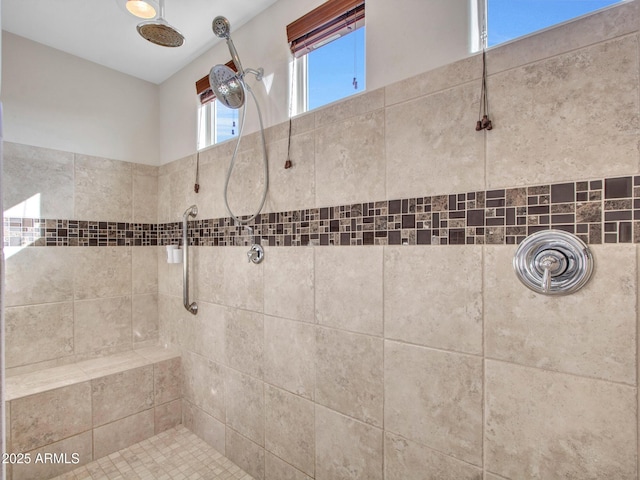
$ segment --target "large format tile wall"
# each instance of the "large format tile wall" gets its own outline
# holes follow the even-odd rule
[[[505,479],[600,478],[637,479],[637,343],[638,247],[632,241],[634,175],[639,173],[639,18],[635,1],[488,52],[490,114],[495,129],[476,133],[481,65],[477,56],[294,119],[291,145],[293,168],[285,169],[288,124],[267,130],[271,182],[265,212],[289,212],[261,218],[259,238],[268,237],[265,261],[257,266],[246,261],[248,233],[229,227],[221,194],[233,144],[224,144],[200,154],[200,193],[194,194],[195,156],[160,167],[158,188],[160,225],[178,221],[189,204],[199,205],[199,223],[193,223],[192,294],[201,309],[196,317],[183,310],[180,266],[159,262],[160,339],[182,347],[185,372],[184,422],[257,479]],[[571,228],[591,242],[597,265],[592,281],[577,294],[556,299],[535,294],[518,283],[511,265],[515,248],[505,237],[510,226],[514,242],[538,223]],[[378,206],[389,208],[393,199],[444,198],[448,212],[465,211],[458,227],[469,228],[470,192],[488,192],[510,209],[508,193],[519,189],[522,212],[514,211],[515,220],[483,226],[504,229],[498,241],[474,230],[471,242],[450,242],[451,225],[428,246],[402,233],[402,210],[379,232],[399,231],[395,235],[366,236],[365,215],[388,220],[392,212],[375,212]],[[229,188],[231,208],[247,215],[260,200],[262,178],[258,135],[244,139]],[[319,232],[296,231],[306,221],[318,222]],[[351,232],[351,209],[358,217]],[[460,221],[450,215],[437,221]]]
[[[635,176],[639,174],[639,10],[636,1],[488,51],[490,113],[495,129],[476,133],[481,67],[479,55],[294,119],[291,146],[293,168],[285,169],[288,123],[267,129],[271,181],[265,212],[318,211],[318,230],[287,245],[286,222],[274,215],[274,232],[267,231],[266,259],[260,266],[247,263],[246,247],[234,246],[236,230],[226,225],[222,190],[233,143],[223,144],[200,154],[200,193],[194,193],[195,155],[156,169],[12,145],[6,155],[19,183],[15,204],[37,193],[51,194],[38,218],[93,222],[105,246],[24,248],[9,259],[8,357],[16,371],[134,346],[138,330],[182,349],[184,423],[257,479],[409,479],[637,478],[637,339],[638,251],[634,241]],[[533,294],[516,281],[511,265],[515,241],[542,223],[573,229],[591,243],[598,267],[590,284],[573,296],[553,298]],[[211,238],[192,248],[192,293],[201,310],[193,317],[182,308],[182,266],[165,263],[159,246],[136,246],[137,225],[156,224],[159,242],[173,241],[182,212],[193,203],[200,209],[194,232]],[[229,188],[231,208],[246,215],[260,202],[261,178],[259,136],[244,139]],[[428,198],[432,207],[444,198],[448,208],[430,212],[430,225],[403,226],[403,202]],[[485,203],[483,227],[474,224],[482,214],[472,194],[483,193],[505,203],[503,213]],[[363,220],[350,232],[352,211],[363,212],[372,205],[373,240]],[[50,233],[58,245],[75,245],[67,225],[55,223]],[[221,227],[228,236],[218,243],[208,225]],[[509,205],[509,193],[518,190],[522,205]],[[142,318],[137,314],[137,299],[145,298]],[[46,154],[45,171],[34,156]],[[583,203],[600,210],[597,218]]]
[[[6,366],[10,374],[40,369],[119,352],[158,343],[157,287],[157,247],[129,241],[124,247],[111,242],[104,247],[95,246],[59,248],[20,247],[27,244],[44,245],[45,229],[35,231],[29,226],[41,219],[80,219],[137,223],[141,225],[157,224],[157,167],[116,161],[6,142],[4,146],[4,207],[15,215],[21,213],[20,227],[12,227],[10,219],[5,219],[6,290]],[[18,232],[12,238],[11,228],[17,228]]]

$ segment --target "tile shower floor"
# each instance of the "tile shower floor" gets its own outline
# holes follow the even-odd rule
[[[59,476],[52,480],[233,480],[252,480],[253,478],[185,427],[181,425],[103,458],[96,460],[65,474]]]

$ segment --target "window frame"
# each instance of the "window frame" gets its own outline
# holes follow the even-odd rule
[[[198,110],[198,127],[197,150],[199,151],[220,143],[218,140],[218,129],[217,120],[218,106],[216,103],[216,97],[211,88],[209,80],[208,74],[196,81],[195,85],[200,104]],[[205,143],[202,142],[203,126],[201,121],[203,116],[202,111],[205,107],[208,111],[206,116],[205,129],[205,136],[209,142]],[[224,65],[230,68],[237,73],[237,68],[232,59]],[[231,138],[235,138],[236,135]]]
[[[477,52],[482,50],[496,47],[510,43],[545,31],[565,24],[610,8],[615,8],[625,3],[628,3],[634,0],[617,0],[613,3],[572,17],[562,21],[540,28],[489,46],[489,9],[488,4],[490,0],[470,0],[471,14],[472,21],[471,30],[471,46],[472,52]]]
[[[290,64],[291,86],[291,117],[309,111],[309,89],[308,54],[330,43],[339,37],[346,36],[365,26],[365,0],[329,0],[286,26],[287,38],[293,58]]]

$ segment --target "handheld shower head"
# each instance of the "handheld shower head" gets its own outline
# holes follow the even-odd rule
[[[251,68],[244,70],[230,35],[230,23],[224,16],[216,16],[212,23],[212,30],[217,37],[225,39],[234,64],[235,64],[237,73],[230,68],[224,65],[215,65],[211,70],[209,76],[209,83],[215,95],[223,104],[232,109],[237,109],[243,106],[245,101],[245,88],[250,89],[244,82],[245,73],[253,73],[259,82],[262,78],[264,69],[260,68],[257,70]]]
[[[212,25],[212,29],[214,33],[217,37],[221,38],[230,39],[230,23],[224,16],[218,16],[213,19]]]
[[[233,61],[240,76],[245,75],[239,57],[230,35],[230,23],[224,16],[216,16],[212,23],[212,29],[217,38],[225,38]]]

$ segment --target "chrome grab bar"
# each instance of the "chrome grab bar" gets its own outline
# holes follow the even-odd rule
[[[198,307],[196,302],[189,303],[189,264],[188,247],[189,243],[188,238],[188,216],[194,217],[198,214],[197,205],[192,205],[183,213],[182,228],[183,258],[183,304],[186,310],[188,310],[191,314],[196,315],[198,312]]]

